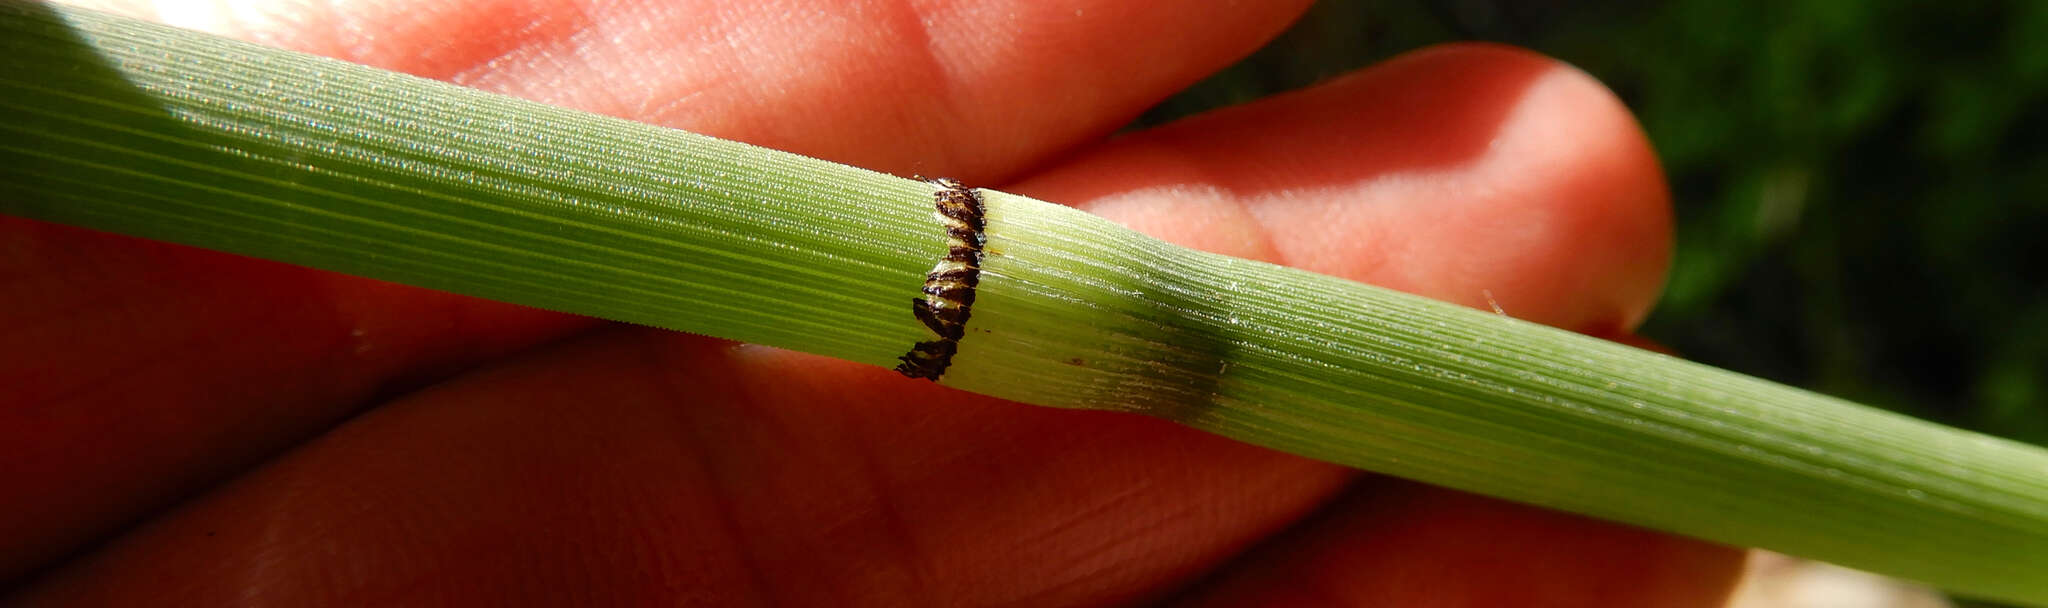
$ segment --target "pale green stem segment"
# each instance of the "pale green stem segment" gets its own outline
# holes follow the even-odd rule
[[[1967,594],[2048,605],[2048,451],[1928,423],[1567,332],[1320,275],[1173,247],[1069,208],[986,190],[989,238],[978,300],[945,385],[1046,406],[1135,411],[1317,459],[1736,545],[1759,546],[1928,582]],[[76,10],[4,2],[0,15],[0,211],[581,314],[801,350],[884,367],[930,332],[914,319],[909,304],[945,245],[928,184],[785,153],[502,97],[387,72]]]

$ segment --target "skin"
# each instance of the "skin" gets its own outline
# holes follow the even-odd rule
[[[0,218],[0,386],[18,387],[0,422],[0,580],[15,581],[6,602],[119,605],[517,603],[980,605],[1263,604],[1450,606],[1719,605],[1738,570],[1739,551],[1310,462],[1137,416],[1042,409],[958,393],[881,368],[568,316],[14,218]],[[1662,282],[1670,245],[1666,191],[1651,149],[1624,107],[1584,73],[1520,50],[1479,45],[1430,48],[1304,90],[1144,132],[1106,137],[1142,109],[1257,47],[1300,13],[1299,2],[1242,3],[1196,11],[1144,0],[683,3],[377,1],[111,7],[118,11],[538,100],[736,139],[901,174],[941,175],[1079,206],[1174,242],[1366,281],[1481,308],[1617,339],[1643,318]]]

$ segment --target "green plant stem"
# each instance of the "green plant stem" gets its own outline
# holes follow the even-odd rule
[[[1759,546],[1914,579],[1981,597],[2048,603],[2048,451],[1957,430],[1567,332],[1320,275],[1174,247],[1068,208],[988,190],[988,253],[973,317],[944,385],[1040,405],[1138,412],[1313,458],[1736,545]],[[885,367],[928,332],[908,306],[945,244],[927,184],[713,138],[555,108],[377,70],[74,9],[0,2],[0,212],[182,243],[569,312],[801,350]]]

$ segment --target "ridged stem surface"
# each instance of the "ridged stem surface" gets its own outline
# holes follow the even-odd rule
[[[1759,546],[1919,580],[1972,595],[2048,604],[2048,452],[1517,320],[1302,271],[1177,248],[1066,207],[986,190],[987,242],[975,312],[943,385],[1040,405],[1140,412],[1317,459],[1732,544]],[[929,184],[746,145],[516,100],[388,72],[77,10],[7,2],[0,14],[0,211],[586,315],[789,348],[885,367],[929,333],[908,305],[946,245]]]

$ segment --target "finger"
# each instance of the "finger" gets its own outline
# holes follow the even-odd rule
[[[689,340],[655,343],[678,378],[647,383],[678,387],[663,397],[636,396],[634,365],[613,358],[496,391],[541,400],[518,408],[474,406],[454,397],[404,410],[460,409],[444,422],[376,422],[400,415],[381,410],[271,470],[151,529],[52,583],[51,593],[81,592],[134,573],[151,582],[224,591],[206,581],[258,579],[236,573],[263,565],[279,572],[362,572],[345,589],[389,590],[393,582],[433,579],[469,589],[505,582],[485,572],[449,572],[438,565],[478,550],[506,557],[492,566],[515,573],[522,595],[568,576],[603,576],[599,589],[658,592],[644,577],[677,571],[698,589],[800,602],[808,592],[879,600],[915,597],[934,603],[1007,600],[1050,604],[1148,597],[1213,566],[1240,548],[1319,504],[1348,476],[1346,472],[1129,416],[1034,409],[960,395],[866,369],[773,349],[692,350]],[[678,495],[552,496],[525,471],[587,471],[636,479],[592,484],[599,488],[636,484]],[[201,559],[165,560],[168,551],[191,551],[190,535],[247,520],[280,522],[278,530],[231,543]],[[530,454],[537,441],[554,433],[593,438],[588,448],[509,461],[509,471],[479,472],[473,461],[495,453]],[[507,522],[528,516],[543,521],[515,552],[461,519]],[[396,532],[358,529],[360,517],[305,510],[339,501],[363,512],[404,514]],[[394,478],[400,488],[365,500],[316,496],[285,501],[310,487],[373,488]],[[649,516],[698,512],[719,520],[674,532]],[[1335,88],[1361,108],[1398,91]],[[1384,137],[1359,144],[1360,157],[1419,143]],[[294,552],[275,542],[317,538],[322,552]],[[350,473],[346,463],[387,458],[399,463]],[[604,569],[563,564],[563,556],[606,560]],[[660,529],[655,538],[621,539],[619,530]],[[1530,309],[1531,318],[1558,324],[1557,311]],[[1392,86],[1438,87],[1441,82],[1386,80]],[[537,418],[510,414],[527,408],[562,412]],[[710,557],[678,566],[675,560],[693,550]],[[740,571],[717,570],[733,559],[753,564]],[[458,428],[453,440],[419,428]],[[446,550],[414,559],[392,552]],[[593,537],[595,550],[563,551]],[[608,346],[571,359],[627,350]],[[561,514],[577,509],[604,513],[604,517]],[[711,479],[675,489],[675,479]],[[662,461],[640,455],[682,451]],[[194,572],[213,562],[228,570]],[[1253,165],[1241,179],[1271,168]],[[1106,162],[1105,173],[1129,168]],[[122,589],[146,594],[153,585]]]
[[[1195,118],[1123,139],[1018,185],[1018,190],[1052,200],[1079,201],[1084,208],[1182,244],[1234,255],[1264,259],[1482,308],[1498,305],[1508,315],[1595,334],[1615,335],[1641,321],[1661,286],[1671,246],[1668,198],[1653,153],[1627,111],[1600,84],[1564,64],[1505,47],[1456,45],[1416,52],[1311,90]]]
[[[913,4],[878,1],[805,6],[800,13],[778,3],[582,3],[550,0],[483,2],[372,2],[100,3],[135,14],[155,14],[172,22],[540,99],[898,170],[919,169],[994,175],[1112,127],[1169,91],[1248,51],[1291,19],[1301,2],[1246,3],[1227,10],[1188,11],[1157,3],[1103,1]],[[0,416],[0,526],[0,581],[338,421],[371,397],[590,326],[588,321],[370,281],[9,218],[0,222],[0,268],[9,279],[0,288],[0,382],[20,391]],[[1144,69],[1088,70],[1108,60]],[[1121,36],[1124,27],[1163,35]]]
[[[96,4],[263,42],[560,105],[666,125],[890,172],[944,174],[981,182],[1000,178],[1119,127],[1147,107],[1257,48],[1306,9],[1307,0],[1220,4],[1193,11],[1177,4],[1115,0],[970,0],[927,2],[868,0],[828,3],[722,2],[591,2],[583,0],[500,0],[422,3],[412,0],[333,2],[243,0],[179,5],[175,14],[135,0],[103,0]]]
[[[73,565],[15,599],[29,605],[164,603],[206,605],[229,601],[287,604],[501,603],[893,605],[1098,604],[1152,595],[1238,549],[1245,534],[1212,534],[1218,528],[1272,526],[1305,514],[1306,501],[1269,500],[1320,476],[1325,494],[1342,478],[1334,471],[1135,416],[1039,409],[964,396],[935,386],[894,379],[899,391],[871,390],[884,376],[851,365],[792,370],[781,351],[643,330],[611,332],[503,369],[476,375],[365,414],[335,432]],[[1231,457],[1196,463],[1190,457],[1221,453]]]
[[[416,388],[457,370],[592,325],[588,320],[241,257],[0,216],[0,355],[0,385],[8,388],[0,414],[0,526],[0,581],[6,581],[182,494],[230,475],[336,423],[378,396]]]
[[[1186,606],[1441,606],[1610,606],[1713,607],[1723,605],[1743,564],[1739,550],[1402,481],[1382,479],[1361,484],[1325,512],[1235,561],[1231,567],[1174,602]]]

